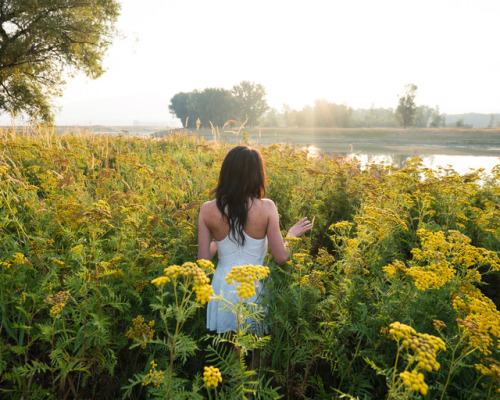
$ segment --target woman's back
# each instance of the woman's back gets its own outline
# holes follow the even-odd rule
[[[218,264],[217,269],[234,266],[255,265],[261,265],[267,252],[267,237],[257,239],[250,236],[244,231],[245,240],[243,245],[234,238],[232,234],[228,235],[221,241],[217,241],[218,255]]]
[[[256,239],[261,239],[265,237],[267,233],[267,229],[269,221],[269,208],[274,205],[269,199],[250,199],[248,205],[248,213],[246,225],[243,228],[244,232],[249,236]],[[216,241],[222,241],[229,233],[229,226],[226,220],[222,216],[221,212],[217,207],[215,200],[204,203],[203,207],[204,209],[205,223],[212,233]]]
[[[264,201],[255,199],[249,209],[246,227],[243,231],[244,242],[229,231],[229,226],[223,221],[221,213],[214,204],[207,203],[206,221],[208,228],[212,227],[215,240],[217,244],[218,261],[216,270],[212,280],[212,285],[215,295],[222,295],[225,300],[235,304],[239,302],[235,287],[231,284],[227,284],[225,278],[234,266],[262,265],[268,248],[267,234],[267,220],[263,206]],[[210,302],[207,309],[207,328],[219,332],[224,332],[229,330],[236,331],[237,323],[235,314],[225,309],[224,303]],[[261,292],[261,285],[259,284],[255,295],[245,301],[253,303],[258,303]],[[246,233],[247,228],[253,235]]]

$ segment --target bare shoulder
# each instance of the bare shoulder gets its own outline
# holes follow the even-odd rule
[[[217,210],[216,200],[213,200],[205,202],[201,205],[200,212],[200,216],[206,216],[213,215],[218,209]]]
[[[267,211],[272,212],[276,210],[277,208],[273,200],[267,198],[263,198],[265,199],[262,199],[263,206],[266,210]]]
[[[255,207],[256,211],[260,214],[266,215],[268,216],[276,212],[276,206],[274,202],[270,199],[264,198],[263,199],[259,199],[254,201],[252,208]]]

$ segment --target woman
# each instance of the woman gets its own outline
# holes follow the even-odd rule
[[[215,190],[216,199],[203,204],[200,211],[198,225],[198,259],[211,260],[218,251],[218,265],[212,281],[213,290],[216,295],[223,294],[225,299],[234,302],[238,301],[234,286],[225,283],[225,278],[234,266],[261,265],[269,247],[276,262],[281,265],[287,260],[289,253],[280,231],[278,210],[272,200],[264,198],[266,193],[264,163],[259,152],[246,146],[237,146],[228,152],[221,167],[218,184]],[[231,312],[222,309],[224,305],[210,302],[207,311],[207,328],[221,333],[229,330],[236,331],[236,317]],[[305,232],[311,229],[312,225],[306,218],[302,218],[286,234],[290,237],[299,237]],[[257,303],[261,288],[259,287],[256,295],[246,301]]]

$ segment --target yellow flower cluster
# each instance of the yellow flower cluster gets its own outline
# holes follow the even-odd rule
[[[205,285],[196,285],[195,284],[194,289],[196,293],[196,298],[199,303],[203,305],[210,301],[211,299],[211,295],[213,294],[213,290],[212,286],[208,284],[203,284]]]
[[[406,265],[402,262],[398,260],[396,260],[392,263],[391,263],[386,266],[382,267],[383,272],[387,274],[390,277],[394,276],[398,271],[400,271],[405,272],[407,269]]]
[[[197,263],[200,267],[213,273],[216,271],[212,262],[208,260],[200,259],[202,260],[197,260]]]
[[[429,288],[439,289],[455,277],[455,271],[448,262],[444,261],[439,263],[431,263],[425,267],[421,267],[417,266],[406,269],[406,274],[414,279],[416,288],[423,291]]]
[[[0,262],[0,266],[5,267],[3,268],[8,269],[10,268],[12,264],[8,262]]]
[[[181,266],[177,265],[173,265],[168,267],[164,269],[165,275],[171,277],[172,280],[180,276],[187,277],[192,277],[195,283],[199,285],[208,283],[209,279],[200,267],[196,263],[190,262],[186,262]]]
[[[482,364],[476,364],[475,367],[484,375],[489,375],[494,376],[499,383],[500,383],[500,361],[495,360],[491,358],[486,358],[484,361],[488,363],[488,367]]]
[[[344,231],[347,230],[351,229],[354,225],[352,222],[346,221],[340,221],[342,222],[338,222],[329,226],[329,230],[331,230],[335,229]]]
[[[433,368],[438,371],[440,365],[436,360],[436,352],[440,349],[444,351],[446,350],[445,343],[438,337],[427,334],[418,333],[411,327],[398,322],[390,323],[390,328],[389,332],[396,341],[403,339],[402,343],[404,347],[413,350],[416,354],[416,358],[419,368],[424,369],[430,372]]]
[[[414,391],[419,391],[423,395],[427,395],[428,387],[424,380],[424,374],[418,370],[424,370],[430,372],[434,369],[436,371],[440,368],[440,364],[436,360],[436,351],[441,350],[446,351],[446,346],[442,339],[428,334],[417,333],[412,327],[398,322],[390,323],[390,328],[389,332],[397,342],[402,339],[402,344],[407,350],[411,349],[416,355],[410,359],[410,364],[417,360],[417,367],[410,372],[406,371],[399,374],[404,384]]]
[[[325,249],[321,248],[319,249],[318,250],[318,257],[316,258],[316,262],[322,266],[324,267],[328,267],[332,265],[335,261],[335,260],[334,256],[328,253]]]
[[[433,320],[433,324],[435,329],[438,331],[441,329],[446,327],[446,325],[443,321],[439,320]]]
[[[68,300],[70,296],[70,291],[59,291],[57,294],[53,295],[49,295],[44,299],[44,303],[54,305],[51,307],[50,314],[54,316],[55,316],[59,315],[62,311]]]
[[[161,276],[161,277],[156,278],[151,281],[151,283],[157,285],[158,287],[162,286],[171,281],[169,277],[165,276]]]
[[[125,335],[128,339],[133,339],[136,341],[152,340],[155,330],[151,328],[153,327],[155,323],[154,319],[147,324],[144,322],[144,318],[140,315],[139,315],[132,320],[133,324],[133,328],[129,328],[129,329]],[[140,348],[145,348],[147,343],[142,343]]]
[[[302,277],[300,282],[300,286],[309,286],[319,290],[323,293],[325,292],[325,287],[321,278],[324,274],[324,272],[315,270],[310,274],[306,275]]]
[[[419,290],[425,290],[430,287],[439,288],[449,281],[453,279],[458,275],[461,279],[472,283],[481,281],[481,274],[476,270],[479,266],[486,265],[493,270],[500,270],[500,259],[496,253],[485,249],[472,246],[470,238],[457,231],[451,230],[445,235],[443,231],[435,232],[421,229],[416,232],[421,237],[421,249],[412,249],[414,263],[418,263],[425,264],[425,266],[416,266],[408,269],[407,274],[415,279],[415,284]]]
[[[209,284],[210,280],[205,273],[196,263],[190,262],[186,262],[180,266],[175,264],[164,269],[165,276],[163,276],[153,279],[151,282],[159,287],[164,285],[174,279],[181,277],[185,279],[193,279],[193,289],[196,294],[197,301],[204,305],[212,299],[210,297],[213,293],[212,285]],[[213,268],[213,264],[210,262],[205,260],[198,260],[198,264],[201,261],[201,265],[206,268]]]
[[[233,267],[227,275],[225,279],[228,284],[234,284],[238,283],[241,285],[237,287],[237,295],[243,299],[250,298],[256,294],[255,282],[256,282],[269,275],[269,268],[261,265],[253,266],[255,265],[249,265],[245,266],[241,266]]]
[[[142,385],[145,386],[149,385],[151,382],[155,387],[160,387],[161,381],[163,377],[164,374],[162,370],[157,371],[156,369],[157,363],[156,364],[153,359],[153,361],[151,361],[151,368],[148,373],[144,378]]]
[[[212,366],[207,367],[206,365],[204,368],[203,379],[203,381],[206,383],[207,387],[217,387],[220,382],[222,382],[222,377],[219,369]]]
[[[480,374],[487,376],[491,376],[493,380],[493,383],[497,393],[500,393],[500,362],[491,358],[487,358],[484,360],[484,364],[475,364],[476,369],[482,373]]]
[[[14,264],[20,265],[24,264],[29,261],[28,260],[24,255],[25,254],[19,253],[15,253],[13,259]]]
[[[294,255],[293,253],[292,259],[297,262],[303,262],[306,258],[310,257],[310,255],[306,253],[295,253]]]
[[[4,261],[6,262],[0,262],[0,266],[2,266],[6,269],[8,269],[13,265],[22,265],[27,263],[28,259],[21,253],[15,253],[13,257],[13,258],[8,259]]]
[[[418,362],[418,367],[427,371],[431,372],[433,369],[437,371],[440,367],[440,365],[436,360],[436,352],[440,349],[445,351],[446,347],[443,341],[438,337],[427,334],[423,334],[417,333],[416,335],[406,338],[402,343],[405,347],[413,350],[416,354],[416,359]]]
[[[461,327],[465,329],[469,334],[468,340],[471,344],[479,349],[484,355],[488,355],[492,354],[490,347],[494,345],[495,337],[498,349],[500,349],[500,314],[492,300],[486,296],[478,289],[469,283],[464,283],[457,294],[453,297],[453,306],[456,310],[461,312],[467,316],[463,319],[458,318],[457,321]]]
[[[414,391],[420,391],[421,394],[425,396],[428,390],[428,386],[425,382],[423,373],[419,372],[415,369],[410,372],[406,371],[400,373],[400,377],[403,379],[403,383],[407,386]]]
[[[393,337],[395,340],[399,341],[400,339],[404,339],[417,334],[417,333],[413,328],[409,326],[396,321],[397,322],[394,322],[389,325],[390,329],[389,332]]]

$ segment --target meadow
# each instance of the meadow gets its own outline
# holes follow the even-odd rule
[[[342,399],[500,399],[500,166],[487,175],[482,170],[460,175],[450,168],[428,169],[416,157],[403,168],[374,163],[361,167],[355,160],[337,156],[311,156],[305,151],[277,143],[258,147],[266,161],[267,195],[277,204],[284,233],[299,216],[314,218],[314,228],[301,239],[290,240],[291,258],[281,267],[267,255],[264,266],[239,268],[232,277],[241,302],[225,305],[242,323],[237,333],[217,335],[205,328],[206,302],[225,300],[212,294],[209,283],[215,265],[197,258],[197,217],[200,205],[211,198],[223,157],[231,145],[221,140],[209,141],[190,133],[151,138],[75,133],[56,134],[48,128],[35,127],[23,133],[0,130],[0,311],[0,395],[12,399]],[[244,303],[259,279],[264,282],[266,295],[261,306]],[[243,324],[251,316],[256,324]]]

